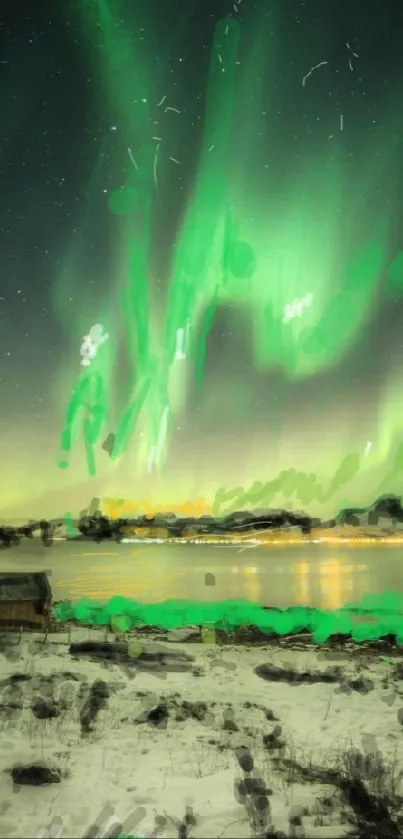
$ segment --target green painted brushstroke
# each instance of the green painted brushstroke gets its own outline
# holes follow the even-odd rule
[[[263,632],[281,635],[297,633],[305,629],[311,632],[314,643],[323,643],[333,634],[349,635],[355,641],[375,640],[388,634],[395,635],[398,643],[403,643],[403,595],[387,592],[378,596],[367,596],[360,604],[348,604],[340,610],[332,612],[298,606],[283,610],[263,609],[262,605],[240,600],[228,600],[211,603],[201,601],[169,600],[161,604],[144,604],[119,596],[114,597],[103,605],[94,600],[84,598],[75,604],[61,603],[55,606],[53,612],[55,620],[63,622],[73,619],[82,623],[100,626],[113,625],[122,627],[121,631],[128,631],[138,626],[153,626],[170,629],[193,625],[230,631],[236,627],[245,626],[255,626]],[[355,619],[363,617],[363,621],[357,623]]]

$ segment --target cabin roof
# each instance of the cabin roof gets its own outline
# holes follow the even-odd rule
[[[0,602],[15,601],[45,601],[51,599],[51,590],[48,578],[46,572],[23,573],[5,572],[0,572]]]

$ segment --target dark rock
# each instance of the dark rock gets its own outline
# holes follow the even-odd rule
[[[0,681],[0,689],[22,682],[31,680],[32,676],[28,674],[20,673],[16,673],[11,675]]]
[[[126,642],[108,642],[92,641],[88,640],[83,642],[76,642],[69,645],[69,653],[74,656],[81,656],[90,658],[97,661],[102,660],[114,660],[129,659],[128,650],[128,646]]]
[[[223,724],[223,731],[238,732],[239,730],[238,726],[233,718],[225,718]]]
[[[256,787],[255,786],[255,778],[251,777],[246,777],[242,779],[243,788],[245,792],[247,795],[251,795],[255,791]]]
[[[247,794],[252,795],[267,796],[273,794],[273,791],[269,788],[266,787],[264,780],[260,777],[248,777],[243,779],[244,788]]]
[[[253,756],[249,748],[245,746],[242,746],[235,749],[235,755],[240,767],[244,773],[248,773],[252,772],[254,767],[254,761]]]
[[[370,794],[365,787],[364,783],[359,779],[346,778],[341,781],[340,786],[347,802],[361,820],[366,822],[369,828],[367,835],[372,836],[378,835],[378,829],[382,824],[383,836],[393,837],[401,835],[396,823],[390,814],[386,802]]]
[[[11,769],[11,774],[13,782],[18,785],[24,785],[39,786],[52,784],[53,783],[61,783],[61,773],[55,768],[50,767],[45,764],[38,763],[36,764],[22,765],[16,766]]]
[[[278,667],[269,663],[258,666],[254,668],[254,672],[261,678],[267,681],[274,681],[294,684],[337,683],[342,676],[342,668],[338,667],[330,667],[323,671],[316,672],[302,671],[297,671],[290,668],[286,668]]]
[[[374,683],[371,679],[360,676],[360,677],[348,681],[348,685],[350,686],[352,690],[361,694],[362,695],[366,695],[371,692],[374,688]]]
[[[234,794],[236,801],[240,804],[244,806],[247,800],[247,794],[244,780],[236,779],[234,783]]]
[[[190,672],[192,668],[192,663],[195,658],[181,651],[165,648],[155,651],[143,651],[135,660],[138,670],[149,672]]]
[[[374,684],[371,679],[360,676],[355,679],[348,680],[342,681],[336,691],[338,693],[350,694],[354,691],[362,695],[366,695],[371,692],[374,688]],[[387,701],[387,698],[381,697],[383,701]]]
[[[88,695],[80,714],[80,721],[82,733],[88,734],[90,731],[99,711],[107,707],[107,701],[109,697],[109,688],[106,682],[100,679],[94,681],[90,688]]]
[[[99,708],[106,707],[107,701],[110,695],[109,687],[107,683],[100,679],[94,681],[91,687],[91,696],[92,702],[98,704]]]
[[[160,703],[153,708],[146,711],[135,720],[139,723],[143,723],[147,722],[150,726],[159,728],[166,729],[169,716],[168,709],[165,703]]]
[[[289,823],[290,825],[295,826],[301,826],[302,824],[302,820],[301,816],[297,815],[292,815],[294,816],[290,816]]]
[[[59,716],[61,712],[59,703],[51,699],[39,697],[32,702],[31,707],[32,713],[38,720],[53,719]]]
[[[282,748],[284,745],[283,740],[280,739],[282,734],[282,727],[277,725],[272,732],[263,736],[263,743],[266,749],[271,750]]]
[[[270,803],[266,795],[252,793],[251,797],[253,806],[255,811],[262,813],[267,812],[270,808]]]
[[[190,830],[197,826],[197,820],[192,807],[189,805],[187,805],[185,815],[183,820],[183,824],[187,829],[186,834],[186,838]]]
[[[72,656],[87,658],[96,661],[106,661],[134,667],[138,670],[150,672],[190,672],[194,657],[184,652],[163,647],[153,651],[144,650],[134,658],[128,654],[128,642],[112,642],[87,641],[70,644],[69,651]]]

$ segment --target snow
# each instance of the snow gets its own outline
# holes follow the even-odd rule
[[[279,645],[223,646],[140,638],[130,663],[109,664],[70,654],[67,631],[47,636],[23,634],[0,642],[0,836],[5,837],[39,837],[56,818],[51,836],[83,837],[93,824],[99,827],[88,835],[102,837],[117,819],[120,823],[115,833],[176,838],[187,809],[197,819],[190,832],[190,837],[251,837],[251,816],[234,795],[234,781],[243,777],[234,750],[245,745],[254,756],[254,771],[269,787],[271,828],[289,836],[340,837],[352,830],[346,816],[349,809],[334,786],[319,782],[306,782],[278,762],[278,756],[307,765],[336,766],[338,756],[353,746],[361,751],[378,750],[386,762],[403,765],[403,735],[397,712],[403,704],[396,664],[400,659],[399,647],[388,661],[381,653],[352,654],[342,650],[334,652],[335,660],[329,660],[329,652],[313,645],[286,647]],[[329,683],[297,684],[260,678],[253,669],[263,664],[312,672],[335,666],[342,667],[342,680]],[[40,786],[14,785],[10,773],[12,766],[39,762],[59,768],[61,782]],[[88,734],[83,734],[79,719],[87,688],[98,678],[108,683],[110,695]],[[52,697],[60,703],[61,715],[49,720],[36,719],[30,707],[36,696]],[[142,662],[140,652],[170,652],[172,665],[161,671],[153,661]],[[104,630],[72,629],[69,641],[104,640]],[[281,727],[282,749],[266,750],[262,736],[272,734],[276,725]],[[168,717],[159,725],[148,722],[149,709],[166,706]],[[345,686],[358,676],[373,682],[364,694]],[[206,715],[189,715],[182,703],[206,703]],[[291,815],[300,815],[301,825],[290,825]],[[136,810],[142,817],[136,826],[130,818]],[[155,816],[161,816],[160,832],[155,832]],[[175,671],[175,654],[182,655]],[[224,727],[226,718],[235,723]]]

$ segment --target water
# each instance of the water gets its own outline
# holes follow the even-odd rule
[[[0,555],[0,571],[48,570],[54,600],[68,598],[76,601],[84,596],[104,601],[117,594],[143,602],[159,602],[172,598],[210,601],[232,599],[242,599],[282,608],[292,605],[309,606],[324,609],[336,609],[352,601],[359,602],[365,594],[381,594],[388,590],[403,594],[403,547],[398,545],[329,546],[317,544],[240,549],[232,546],[127,544],[80,542],[56,542],[50,549],[35,541],[24,541],[20,547],[2,551]]]

